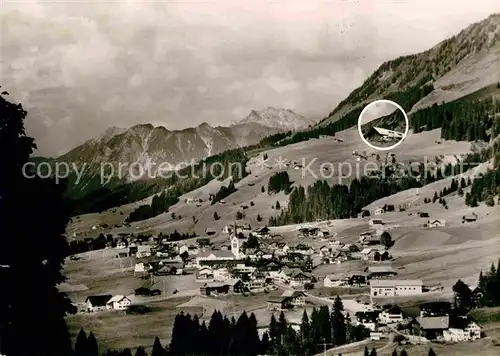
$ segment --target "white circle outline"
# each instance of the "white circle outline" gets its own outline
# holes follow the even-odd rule
[[[404,109],[400,105],[393,101],[385,99],[380,99],[373,101],[364,107],[358,118],[358,132],[360,136],[364,143],[375,150],[386,151],[393,149],[400,145],[406,138],[408,134],[409,130],[409,120],[407,115]],[[362,126],[361,121],[364,113],[373,105],[378,103],[391,104],[403,113],[405,120],[406,126],[405,131],[402,138],[395,144],[391,146],[387,147],[379,147],[372,144],[366,140],[362,132],[361,127]]]

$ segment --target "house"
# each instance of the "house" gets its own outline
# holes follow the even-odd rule
[[[446,316],[450,315],[452,310],[452,306],[450,302],[444,301],[436,301],[432,302],[423,303],[419,305],[420,313],[420,317],[427,317]]]
[[[426,226],[429,227],[433,228],[434,227],[444,227],[445,225],[445,220],[442,220],[436,219],[432,221],[430,220],[429,219]]]
[[[149,257],[151,256],[151,252],[152,246],[150,245],[140,245],[138,246],[137,247],[136,258],[144,258]]]
[[[305,285],[310,283],[314,283],[316,281],[315,280],[314,276],[310,273],[301,271],[302,270],[295,269],[293,270],[292,270],[289,276],[290,280],[290,286],[293,288],[304,288]]]
[[[392,266],[378,265],[376,266],[370,266],[365,269],[365,273],[368,273],[367,278],[370,279],[374,279],[386,277],[393,276],[397,275],[397,273]]]
[[[216,234],[216,230],[211,228],[206,228],[205,230],[205,234],[208,236],[212,236]]]
[[[350,276],[351,275],[344,273],[345,274],[339,273],[335,274],[332,274],[328,275],[324,278],[323,283],[324,287],[328,288],[344,286],[349,284],[349,280]]]
[[[112,297],[112,295],[95,295],[91,296],[88,296],[85,301],[85,304],[88,311],[97,311],[106,309],[106,304]]]
[[[116,295],[109,299],[106,304],[106,308],[108,309],[121,310],[127,310],[131,303],[130,299],[122,295]]]
[[[241,293],[247,290],[247,288],[243,282],[239,279],[231,279],[225,282],[225,284],[229,287],[229,291],[232,293]]]
[[[374,215],[382,215],[384,213],[384,209],[381,207],[377,207],[374,211]]]
[[[449,316],[429,317],[420,317],[420,316],[413,319],[409,325],[411,334],[414,335],[427,338],[429,340],[435,340],[440,338],[443,336],[443,332],[449,328]]]
[[[456,342],[473,341],[481,338],[481,327],[469,318],[465,317],[464,316],[462,325],[454,327],[450,327],[449,329],[443,331],[443,338],[445,342]]]
[[[128,257],[128,253],[126,252],[119,252],[117,256],[115,257],[120,258],[126,258]]]
[[[424,218],[428,218],[429,216],[430,215],[426,212],[418,212],[419,217]]]
[[[145,264],[141,262],[142,263],[136,263],[134,269],[134,275],[139,274],[143,274],[147,272],[147,269]]]
[[[373,226],[378,225],[384,225],[384,223],[382,219],[370,219],[369,221],[369,225]]]
[[[213,270],[213,275],[212,273],[213,279],[215,279],[217,281],[222,281],[222,282],[230,280],[230,274],[227,268],[221,268]]]
[[[211,267],[203,266],[198,270],[196,277],[196,279],[201,280],[210,280],[214,279],[214,273]]]
[[[386,141],[384,142],[400,140],[404,137],[404,134],[400,132],[379,127],[373,126],[363,135],[368,139],[377,141]]]
[[[356,321],[356,325],[361,325],[373,332],[374,331],[376,331],[378,324],[378,316],[379,312],[377,311],[360,311],[355,313]]]
[[[223,229],[221,231],[222,233],[227,234],[231,234],[233,230],[233,226],[231,225],[225,225]]]
[[[477,214],[473,213],[469,213],[471,214],[467,214],[462,217],[462,223],[468,223],[475,222],[477,219]]]
[[[417,295],[422,294],[422,290],[423,284],[422,280],[370,280],[370,293],[371,297],[391,297],[400,296]]]
[[[236,258],[233,252],[232,251],[214,250],[207,250],[199,253],[196,257],[196,263],[199,267],[203,262],[210,261],[226,261],[235,260]]]
[[[200,287],[200,294],[206,296],[224,294],[228,294],[229,292],[229,285],[222,282],[209,282],[204,284],[204,285]]]
[[[295,291],[287,290],[283,292],[282,297],[287,298],[289,298],[291,305],[296,306],[301,306],[305,305],[306,297],[305,293],[302,291]]]
[[[404,318],[401,309],[397,306],[392,306],[388,308],[386,308],[380,313],[378,317],[381,324],[394,324],[403,322]]]
[[[293,307],[289,298],[280,296],[274,296],[267,299],[267,308],[274,311],[279,311],[292,309]]]
[[[254,232],[259,235],[262,236],[266,236],[270,234],[270,229],[266,226],[259,229],[256,229]]]

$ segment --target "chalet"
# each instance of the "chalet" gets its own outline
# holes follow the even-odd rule
[[[324,278],[323,283],[324,287],[329,288],[334,287],[338,287],[348,285],[349,281],[350,275],[346,273],[339,273],[337,274],[332,274],[328,275]]]
[[[451,302],[441,301],[436,301],[432,302],[423,303],[419,305],[420,313],[420,317],[430,317],[445,316],[449,316],[452,310]]]
[[[107,301],[106,306],[107,309],[120,310],[127,310],[131,303],[130,299],[122,295],[116,295],[111,298]]]
[[[221,268],[213,270],[213,279],[217,281],[223,281],[221,282],[228,281],[229,281],[231,276],[227,268]]]
[[[449,316],[431,317],[420,317],[420,316],[413,319],[409,325],[411,334],[417,336],[424,337],[430,340],[436,340],[443,337],[443,332],[449,328]]]
[[[450,328],[443,331],[443,340],[446,342],[458,342],[473,341],[481,338],[481,327],[468,317],[462,317],[450,322]]]
[[[273,296],[269,298],[268,297],[267,304],[268,309],[275,311],[279,311],[292,309],[293,307],[289,298],[280,296]]]
[[[462,223],[468,223],[475,222],[477,219],[477,214],[473,213],[469,214],[467,214],[462,217]]]
[[[229,290],[232,293],[241,293],[248,289],[246,288],[244,283],[239,279],[231,279],[227,281],[225,283],[227,286],[228,284]]]
[[[138,251],[138,247],[137,247],[134,242],[134,244],[129,245],[129,256],[135,256]]]
[[[85,304],[88,311],[97,311],[106,309],[106,304],[112,297],[112,295],[96,295],[92,296],[88,296],[85,301]]]
[[[160,276],[169,275],[178,275],[182,274],[183,270],[183,264],[181,263],[176,263],[174,264],[170,263],[161,266],[154,271],[154,275]]]
[[[282,297],[287,298],[289,298],[291,305],[296,306],[301,306],[305,305],[306,300],[306,296],[304,292],[302,291],[295,291],[287,290],[283,292]]]
[[[201,280],[210,280],[214,279],[214,272],[212,269],[212,268],[206,266],[202,266],[198,271],[196,275],[196,279]]]
[[[378,141],[383,141],[387,142],[401,140],[404,136],[404,134],[400,132],[379,127],[377,127],[373,126],[364,135],[367,139]]]
[[[368,273],[367,278],[370,279],[375,279],[397,275],[397,273],[392,266],[370,266],[365,269],[366,274],[367,273]]]
[[[295,269],[296,270],[293,270],[289,276],[290,280],[290,286],[294,288],[304,288],[305,284],[312,283],[316,282],[314,276],[310,273]]]
[[[371,297],[391,297],[400,296],[417,295],[422,294],[422,290],[423,284],[422,280],[370,280],[370,293]]]
[[[152,246],[150,245],[140,245],[136,247],[138,249],[135,255],[137,259],[138,258],[144,258],[149,257],[151,256],[151,252]]]
[[[360,242],[364,245],[376,245],[380,244],[380,237],[376,235],[370,235],[365,237],[364,237],[362,241]]]
[[[429,218],[429,214],[426,212],[418,212],[418,215],[422,218]]]
[[[426,226],[431,228],[438,227],[444,227],[445,225],[445,221],[443,220],[436,219],[432,221],[430,220],[429,219]]]
[[[356,321],[356,325],[361,326],[361,325],[370,330],[371,331],[376,331],[378,324],[378,318],[379,312],[377,311],[360,311],[355,313]]]
[[[384,225],[384,223],[382,219],[370,219],[369,221],[369,225],[373,226],[378,225]]]
[[[200,267],[202,263],[206,261],[226,261],[235,260],[236,258],[233,252],[232,251],[214,250],[207,250],[199,253],[196,257],[196,264]]]
[[[229,292],[229,285],[222,282],[209,282],[204,284],[204,285],[200,287],[200,294],[206,296],[224,294],[228,294]]]
[[[256,229],[254,232],[259,235],[261,236],[265,236],[270,234],[270,229],[266,226],[267,227],[263,227],[259,229]]]
[[[210,236],[212,236],[216,234],[217,233],[215,229],[210,228],[206,228],[205,231],[205,235]]]
[[[293,248],[293,253],[296,253],[304,255],[310,255],[314,252],[311,246],[300,243],[294,247]],[[289,253],[291,252],[290,250]]]
[[[318,236],[320,229],[315,227],[313,228],[309,228],[305,227],[303,228],[299,228],[299,235],[305,237]]]
[[[384,213],[384,209],[381,207],[377,207],[374,211],[374,215],[382,215]]]
[[[397,306],[391,306],[387,308],[386,308],[380,313],[378,317],[381,324],[394,324],[403,322],[403,315],[401,309]]]
[[[332,248],[328,246],[324,245],[319,248],[319,250],[320,254],[324,256],[330,255]]]

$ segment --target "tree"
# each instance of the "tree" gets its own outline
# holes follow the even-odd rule
[[[9,286],[9,293],[0,293],[0,353],[8,355],[66,356],[71,353],[71,340],[64,317],[68,314],[76,311],[69,298],[56,287],[66,280],[61,270],[70,247],[64,235],[71,213],[71,207],[64,198],[67,182],[56,182],[53,177],[43,179],[36,175],[33,168],[23,172],[25,165],[36,146],[33,139],[25,135],[24,123],[27,113],[21,106],[7,101],[2,94],[0,98],[0,159],[2,163],[2,173],[0,177],[0,234],[9,248],[0,249],[0,284]],[[39,293],[37,299],[30,296],[34,289]],[[50,209],[46,208],[50,201]],[[27,334],[30,341],[26,342]]]
[[[334,301],[331,316],[331,323],[333,339],[333,343],[340,346],[346,343],[347,339],[347,334],[345,317],[343,313],[344,309],[343,304],[341,299],[338,295]]]
[[[138,347],[136,351],[135,356],[147,356],[147,354],[144,347],[140,346],[141,347]]]
[[[377,262],[381,260],[381,255],[379,251],[375,251],[374,256],[374,261],[376,261]]]
[[[87,336],[83,328],[81,328],[77,336],[74,349],[75,356],[86,356],[87,354]]]
[[[398,356],[397,350],[395,349],[394,351],[393,349],[392,356]]]
[[[390,248],[394,243],[392,239],[392,236],[386,231],[384,231],[381,236],[380,239],[380,243],[386,247],[386,248]]]
[[[408,356],[407,351],[404,349],[403,349],[400,354],[400,356]]]
[[[428,356],[437,356],[433,349],[431,347],[429,350]]]
[[[240,220],[244,218],[244,213],[241,211],[237,211],[236,216],[236,220]]]
[[[276,201],[275,208],[276,210],[280,210],[281,208],[279,201]]]
[[[260,222],[263,220],[261,216],[260,215],[259,213],[256,218],[257,221]]]
[[[158,337],[156,337],[153,346],[151,356],[166,356],[166,351],[162,345]]]
[[[364,356],[370,356],[370,352],[367,347],[366,345],[364,351]]]
[[[432,199],[432,203],[435,203],[439,198],[437,192],[435,192],[433,197]]]
[[[265,188],[263,185],[261,188],[261,193],[264,193],[265,192]]]
[[[375,348],[372,348],[372,350],[369,355],[370,356],[377,356],[377,353]]]
[[[213,216],[214,220],[219,220],[220,218],[220,216],[216,213],[218,212],[214,212]]]
[[[87,348],[86,346],[87,352],[87,356],[99,356],[97,340],[92,332],[90,332],[87,339]]]
[[[468,312],[472,308],[473,304],[473,296],[471,291],[467,284],[460,280],[459,279],[452,288],[454,294],[454,298],[455,308],[463,312]]]

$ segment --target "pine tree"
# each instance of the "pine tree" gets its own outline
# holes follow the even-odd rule
[[[307,355],[311,354],[313,350],[312,346],[311,329],[308,316],[306,310],[304,310],[301,322],[300,331],[301,340],[302,348],[302,355]]]
[[[428,356],[437,356],[433,349],[431,347],[429,350]]]
[[[280,210],[281,208],[279,201],[276,201],[275,208],[276,210]]]
[[[372,348],[372,350],[369,355],[370,356],[377,356],[377,353],[375,348]]]
[[[342,345],[346,343],[346,336],[347,332],[346,327],[345,317],[343,313],[344,307],[341,299],[338,295],[335,300],[333,305],[331,317],[331,321],[333,332],[333,343],[338,346]]]
[[[147,356],[147,354],[144,347],[140,346],[141,347],[138,347],[136,351],[135,356]]]
[[[366,345],[364,351],[364,356],[370,356],[370,353]]]
[[[153,346],[151,356],[166,356],[166,351],[162,345],[158,337],[156,337]]]
[[[87,338],[87,355],[90,356],[99,356],[98,348],[98,344],[96,339],[93,333],[91,332],[90,332]]]
[[[271,347],[270,343],[269,334],[266,332],[264,332],[260,344],[260,349],[259,354],[261,355],[265,355],[271,352],[270,347]]]
[[[393,349],[392,356],[398,356],[398,353],[396,349],[394,351]]]
[[[400,353],[400,356],[408,356],[407,352],[404,348]]]
[[[269,336],[271,345],[272,353],[277,353],[281,344],[281,342],[280,331],[278,327],[278,323],[275,318],[274,313],[271,317],[269,328]]]
[[[261,193],[264,193],[265,192],[265,188],[263,185],[261,188]]]
[[[87,336],[83,328],[81,328],[77,336],[74,349],[75,356],[87,356],[87,349],[88,351],[87,344]]]

